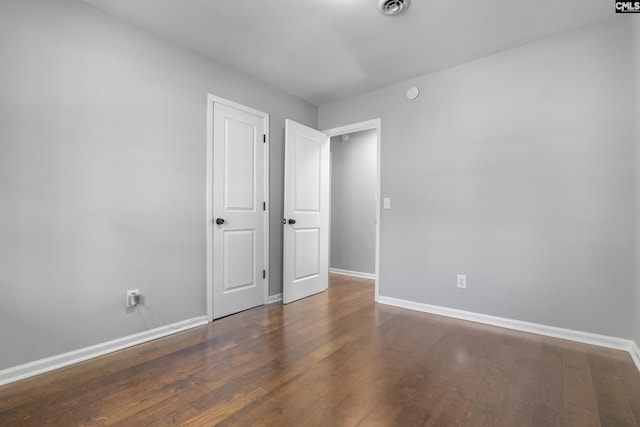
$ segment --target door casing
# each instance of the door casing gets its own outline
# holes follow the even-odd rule
[[[212,256],[213,252],[213,146],[214,142],[213,123],[214,104],[222,104],[259,117],[263,120],[266,139],[264,143],[264,162],[263,173],[264,199],[266,206],[263,219],[264,235],[264,242],[263,263],[266,274],[264,281],[264,290],[263,303],[267,304],[269,292],[269,216],[270,209],[269,188],[269,114],[208,93],[207,98],[206,121],[207,125],[206,154],[206,278],[207,319],[210,323],[213,319],[213,260]]]

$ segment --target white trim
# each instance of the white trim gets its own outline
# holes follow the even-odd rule
[[[212,256],[213,240],[213,155],[213,110],[215,98],[209,93],[207,97],[206,120],[207,129],[206,140],[206,181],[205,186],[206,190],[206,210],[205,214],[206,234],[206,303],[207,317],[209,322],[213,322],[213,263]]]
[[[633,342],[632,343],[631,348],[629,351],[632,358],[638,370],[640,371],[640,348],[639,348],[637,343]]]
[[[375,282],[375,294],[374,298],[377,303],[380,297],[379,290],[380,289],[379,282],[380,245],[380,229],[381,207],[380,205],[381,195],[381,118],[374,119],[338,127],[322,131],[330,137],[344,134],[373,129],[377,129],[377,139],[376,192],[375,196],[376,208],[376,231],[375,254],[375,273],[373,278]]]
[[[283,298],[282,292],[278,294],[272,295],[268,297],[268,301],[267,304],[271,304],[281,302]]]
[[[113,340],[88,347],[42,359],[5,369],[0,371],[0,386],[81,362],[110,353],[160,338],[180,332],[203,325],[207,325],[207,316],[200,316],[194,318],[174,323],[170,326],[164,326]]]
[[[213,115],[215,102],[256,116],[263,119],[266,141],[264,149],[264,175],[263,179],[264,191],[264,199],[266,206],[264,213],[264,246],[263,269],[267,272],[266,277],[263,281],[264,289],[263,304],[267,304],[269,299],[269,246],[269,226],[270,208],[269,185],[269,150],[270,144],[269,121],[269,114],[208,93],[207,98],[206,120],[207,126],[206,153],[206,243],[206,273],[207,317],[209,322],[213,321],[213,259],[212,255],[213,241],[213,191],[212,187],[213,181]]]
[[[270,193],[269,180],[270,172],[269,168],[270,156],[270,140],[269,119],[269,115],[265,113],[267,117],[263,117],[264,123],[264,134],[266,137],[266,141],[264,144],[264,169],[263,185],[264,185],[263,197],[266,204],[266,209],[264,212],[263,238],[264,238],[263,265],[266,272],[263,282],[264,288],[264,296],[263,298],[264,304],[268,304],[269,298],[270,276],[270,263],[269,265],[270,255],[269,251],[270,247]]]
[[[439,315],[516,330],[593,345],[619,350],[623,350],[632,353],[632,345],[634,344],[631,340],[550,326],[476,313],[421,303],[381,296],[379,302],[383,304]]]
[[[369,279],[373,279],[375,280],[376,275],[371,273],[358,272],[354,271],[340,269],[330,268],[329,271],[331,273],[361,278]]]

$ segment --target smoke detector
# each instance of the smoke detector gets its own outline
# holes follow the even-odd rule
[[[408,8],[410,4],[410,0],[378,0],[378,9],[382,14],[390,16],[400,14]]]

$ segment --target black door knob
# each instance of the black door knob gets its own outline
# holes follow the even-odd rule
[[[217,225],[221,225],[225,223],[225,220],[221,218],[217,218],[215,222],[216,222]]]
[[[294,225],[296,222],[296,220],[294,219],[289,219],[288,222],[290,225]]]

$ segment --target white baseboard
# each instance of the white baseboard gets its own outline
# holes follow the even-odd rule
[[[558,338],[614,349],[628,351],[640,372],[640,350],[637,344],[630,340],[526,322],[420,303],[388,297],[380,296],[377,302],[388,305],[465,320]],[[165,326],[81,349],[9,368],[0,371],[0,386],[67,366],[140,344],[203,325],[208,323],[206,315],[175,323],[173,328]],[[282,294],[269,295],[268,304],[275,303],[282,300]]]
[[[330,267],[329,272],[332,273],[356,277],[368,279],[375,279],[375,274],[369,273],[359,272],[347,270],[331,268]]]
[[[476,313],[404,300],[384,296],[380,296],[378,302],[383,304],[439,315],[521,331],[588,344],[629,352],[640,371],[640,353],[635,343],[631,340],[550,326]]]
[[[163,337],[209,323],[206,316],[201,316],[191,319],[174,323],[171,327],[165,326],[120,338],[99,344],[24,364],[2,370],[0,370],[0,386],[6,384],[44,373],[80,362],[110,353]]]
[[[280,294],[270,295],[268,298],[267,304],[271,304],[276,303],[282,301],[283,295],[282,297],[282,293],[278,293]]]
[[[632,343],[632,347],[630,351],[631,356],[635,364],[639,371],[640,371],[640,349],[637,343],[633,342]]]

